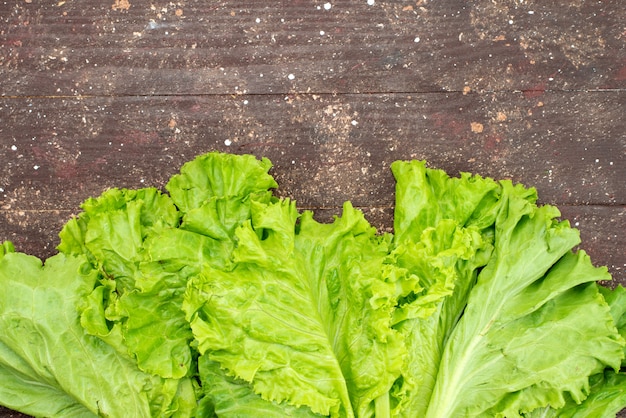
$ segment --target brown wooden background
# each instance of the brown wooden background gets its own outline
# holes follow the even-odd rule
[[[302,208],[315,209],[320,220],[338,213],[344,200],[352,200],[381,231],[391,229],[395,186],[388,166],[396,159],[425,159],[452,174],[467,171],[537,186],[541,202],[556,204],[567,219],[580,229],[584,247],[597,265],[607,265],[617,282],[626,283],[626,14],[623,1],[455,0],[372,1],[271,1],[8,0],[0,3],[0,239],[13,241],[19,250],[44,257],[54,254],[59,228],[79,210],[79,203],[109,187],[163,186],[184,162],[209,149],[268,156],[274,163],[273,173],[280,185],[279,194],[293,196]],[[0,418],[18,415],[0,409]]]

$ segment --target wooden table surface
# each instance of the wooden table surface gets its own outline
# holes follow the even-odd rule
[[[584,247],[597,265],[607,265],[617,282],[626,284],[626,17],[623,1],[443,0],[214,1],[62,0],[14,0],[0,2],[0,239],[13,241],[18,250],[44,257],[54,254],[59,228],[78,211],[80,202],[110,187],[162,186],[186,161],[211,149],[270,157],[281,195],[295,197],[301,208],[314,209],[323,220],[339,212],[344,199],[353,201],[380,230],[391,230],[395,186],[388,165],[397,159],[426,159],[431,167],[441,168],[454,175],[464,170],[499,179],[509,178],[537,188],[541,203],[555,204],[581,232]],[[0,409],[0,417],[20,416]]]

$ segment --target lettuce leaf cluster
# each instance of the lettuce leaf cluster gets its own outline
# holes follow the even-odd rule
[[[112,189],[83,203],[81,215],[69,221],[60,233],[59,253],[44,261],[18,252],[6,241],[0,250],[0,404],[30,415],[64,417],[420,417],[610,417],[626,406],[626,290],[620,286],[612,290],[596,283],[611,279],[606,269],[593,266],[586,252],[573,250],[579,243],[579,235],[552,205],[539,206],[535,189],[464,173],[456,179],[419,161],[396,161],[391,168],[397,182],[393,234],[380,234],[349,201],[331,223],[319,223],[310,211],[299,212],[293,199],[275,197],[270,160],[212,152],[185,164],[166,186],[167,194],[152,187],[138,190]]]

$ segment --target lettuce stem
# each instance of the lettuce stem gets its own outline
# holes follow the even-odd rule
[[[385,392],[384,394],[375,399],[375,418],[391,418],[390,410],[390,406],[389,393]]]

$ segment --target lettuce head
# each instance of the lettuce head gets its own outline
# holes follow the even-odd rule
[[[164,189],[111,189],[82,203],[83,211],[60,231],[59,253],[44,261],[18,252],[6,241],[0,249],[0,404],[33,416],[74,417],[430,417],[613,417],[626,406],[626,289],[599,286],[611,278],[606,269],[595,267],[585,252],[578,249],[579,235],[552,205],[538,205],[536,189],[464,173],[455,178],[420,161],[397,161],[390,166],[396,181],[393,233],[379,233],[349,201],[331,222],[318,222],[311,211],[300,211],[292,199],[275,197],[270,160],[211,151],[184,165]]]

